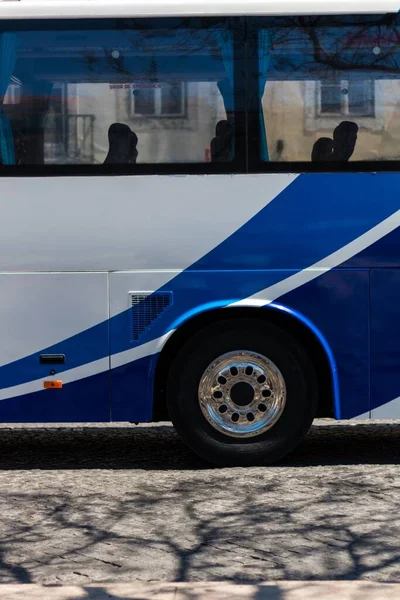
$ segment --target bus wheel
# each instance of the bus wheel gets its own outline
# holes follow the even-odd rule
[[[222,321],[207,327],[194,336],[182,347],[171,366],[167,387],[167,400],[170,417],[181,438],[193,451],[208,461],[218,465],[237,465],[270,464],[281,459],[298,445],[308,430],[316,413],[318,389],[314,368],[305,350],[292,336],[282,329],[261,320],[248,318]]]

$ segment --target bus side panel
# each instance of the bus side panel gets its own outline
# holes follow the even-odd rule
[[[371,273],[371,411],[372,418],[379,418],[396,419],[400,418],[400,294],[400,269],[373,269]]]
[[[110,275],[112,398],[112,420],[151,421],[152,387],[158,349],[157,340],[179,326],[179,321],[205,310],[223,307],[249,296],[250,290],[266,288],[277,280],[290,276],[291,272],[267,270],[263,271],[188,271],[181,273],[175,277],[164,272],[152,273],[114,273]],[[336,361],[339,377],[341,417],[348,418],[369,414],[369,270],[353,270],[337,269],[322,274],[314,280],[279,298],[275,302],[301,313],[317,327],[326,339]],[[129,291],[150,291],[169,292],[173,293],[173,302],[170,308],[158,316],[140,337],[139,343],[131,341],[132,313],[127,307]],[[267,306],[258,310],[265,311],[278,309]]]
[[[0,422],[55,422],[108,421],[110,417],[108,293],[108,277],[106,273],[38,273],[24,274],[0,274],[0,328],[2,342],[0,346]],[[63,381],[62,389],[44,389],[44,381]]]
[[[308,283],[281,297],[277,301],[302,313],[316,326],[326,339],[334,356],[338,372],[340,400],[340,418],[347,419],[362,416],[368,419],[370,410],[369,389],[369,280],[369,270],[356,270],[334,269]]]
[[[111,417],[112,421],[128,421],[147,422],[152,420],[152,406],[154,375],[157,358],[152,347],[146,348],[154,340],[168,331],[174,318],[178,314],[179,308],[176,304],[182,296],[173,292],[172,303],[170,309],[151,322],[144,323],[147,327],[136,342],[133,338],[133,325],[130,293],[151,292],[159,291],[164,289],[175,290],[176,283],[180,277],[174,277],[174,272],[166,271],[119,272],[109,273],[110,299],[110,354],[112,390]],[[141,315],[146,321],[146,310]]]

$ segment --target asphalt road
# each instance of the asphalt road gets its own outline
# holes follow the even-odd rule
[[[92,582],[136,582],[222,580],[248,582],[285,579],[362,579],[400,583],[400,423],[367,424],[355,423],[315,425],[300,448],[282,464],[274,467],[221,469],[210,467],[187,450],[170,427],[94,427],[54,428],[1,426],[0,437],[0,583],[86,584]]]

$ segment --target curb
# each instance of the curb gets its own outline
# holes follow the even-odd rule
[[[20,584],[0,585],[0,598],[7,600],[192,600],[354,600],[394,600],[400,598],[400,584],[391,584],[362,581],[281,581],[247,585],[222,582],[192,583],[171,583],[152,585],[127,583],[111,584],[98,584],[83,586],[46,586],[31,584]]]

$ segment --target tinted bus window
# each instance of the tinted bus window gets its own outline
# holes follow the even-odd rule
[[[260,155],[264,162],[307,162],[324,167],[328,162],[339,167],[349,162],[396,161],[400,159],[400,111],[397,103],[400,93],[400,46],[398,42],[399,17],[395,15],[366,16],[274,18],[252,21],[258,53],[257,72],[259,115]]]
[[[18,23],[4,24],[0,35],[1,93],[4,98],[0,120],[1,132],[0,157],[3,165],[117,165],[231,162],[233,157],[234,95],[233,41],[228,22],[223,20],[185,19],[144,20],[52,21],[35,22],[31,25]]]

